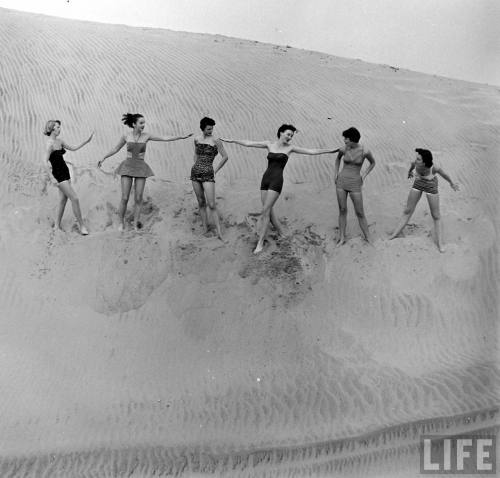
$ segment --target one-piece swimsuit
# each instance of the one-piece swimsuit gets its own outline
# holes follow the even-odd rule
[[[283,185],[283,172],[288,160],[288,155],[284,153],[279,153],[269,152],[267,156],[268,162],[268,167],[262,178],[260,190],[272,190],[281,193]]]
[[[50,153],[49,160],[52,167],[52,173],[54,177],[58,183],[70,179],[70,174],[69,169],[63,157],[66,151],[63,147],[62,149],[54,150]]]
[[[117,175],[124,176],[146,178],[155,175],[149,165],[145,162],[144,157],[146,149],[146,142],[127,141],[127,158],[123,161],[120,164],[115,171]]]
[[[361,192],[362,182],[361,174],[360,173],[363,162],[355,162],[355,160],[352,156],[351,150],[346,150],[344,154],[344,164],[342,169],[337,178],[337,188],[342,189],[348,192]],[[361,149],[362,156],[360,157],[364,158],[364,151]]]
[[[195,142],[196,163],[192,166],[190,178],[193,181],[202,182],[215,182],[214,175],[213,162],[218,153],[217,140],[215,145]]]

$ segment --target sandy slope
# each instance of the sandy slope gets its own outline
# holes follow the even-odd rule
[[[156,473],[208,473],[250,476],[313,476],[337,474],[367,476],[418,475],[418,439],[421,432],[454,433],[496,427],[498,400],[498,213],[499,89],[282,47],[221,37],[70,21],[0,9],[2,64],[0,71],[0,166],[0,351],[1,357],[0,464],[1,476],[150,476]],[[192,159],[192,142],[148,144],[148,161],[157,176],[146,185],[145,232],[119,234],[115,229],[119,182],[95,169],[96,161],[115,144],[121,134],[120,115],[128,111],[144,113],[149,131],[167,135],[196,131],[199,119],[206,114],[216,119],[219,136],[271,140],[281,122],[292,122],[300,129],[294,140],[302,146],[320,147],[341,144],[341,130],[356,125],[378,161],[364,188],[365,209],[377,242],[375,248],[364,246],[350,205],[347,246],[333,249],[338,210],[333,183],[333,156],[293,156],[285,172],[285,188],[276,210],[292,234],[257,258],[252,256],[259,200],[259,181],[266,164],[263,152],[228,145],[230,160],[217,179],[217,192],[228,244],[202,236],[188,174]],[[41,171],[44,141],[41,131],[48,117],[61,119],[65,140],[75,144],[96,128],[95,141],[72,155],[77,190],[92,234],[84,238],[75,233],[69,208],[65,219],[66,235],[52,230],[58,191],[45,185]],[[439,255],[429,236],[432,223],[423,199],[404,237],[387,243],[386,236],[396,223],[408,191],[406,171],[414,147],[428,147],[462,188],[456,194],[441,180],[441,205],[448,252]],[[120,162],[123,152],[107,161],[110,168]]]

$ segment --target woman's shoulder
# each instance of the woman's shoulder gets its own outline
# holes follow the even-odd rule
[[[61,149],[62,140],[60,140],[48,139],[46,143],[47,150],[51,152],[52,151],[59,149]]]

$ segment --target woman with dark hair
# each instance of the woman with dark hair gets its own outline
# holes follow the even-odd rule
[[[182,136],[168,137],[157,136],[144,132],[145,122],[143,115],[127,113],[123,115],[122,122],[132,130],[128,133],[126,133],[121,136],[117,145],[98,162],[98,167],[101,167],[105,159],[116,154],[126,143],[127,147],[127,156],[125,160],[121,162],[115,172],[121,176],[121,188],[122,192],[119,210],[120,221],[119,230],[122,231],[125,229],[125,215],[132,185],[134,183],[135,189],[134,200],[134,228],[141,229],[140,215],[143,201],[143,194],[147,177],[153,176],[154,173],[144,159],[147,141],[161,141],[166,142],[189,138],[192,134]]]
[[[254,251],[255,255],[263,250],[264,242],[270,222],[280,236],[282,233],[282,228],[274,212],[273,207],[279,197],[282,190],[283,182],[283,171],[290,156],[293,153],[309,155],[318,155],[328,153],[335,153],[339,149],[312,149],[295,146],[291,144],[294,134],[297,130],[293,125],[287,124],[282,124],[278,130],[277,135],[278,140],[273,142],[269,141],[256,141],[220,139],[223,141],[238,144],[246,147],[265,148],[268,150],[268,167],[262,178],[261,185],[261,192],[262,210],[260,218],[259,233],[258,242]]]
[[[444,252],[444,248],[442,244],[438,187],[438,183],[437,174],[443,177],[450,185],[454,191],[458,191],[459,188],[442,169],[434,164],[431,151],[426,149],[416,148],[416,159],[411,164],[408,173],[408,179],[413,178],[413,169],[417,173],[412,188],[409,193],[405,210],[401,219],[395,230],[389,239],[394,239],[401,233],[411,217],[423,193],[426,193],[427,198],[430,210],[434,223],[434,227],[437,246],[440,252]]]
[[[72,151],[77,151],[91,141],[94,132],[84,141],[79,146],[71,146],[59,137],[61,129],[61,122],[58,120],[48,120],[43,133],[48,137],[45,162],[48,165],[49,179],[51,174],[53,176],[59,189],[60,198],[57,217],[57,227],[62,230],[61,223],[65,208],[68,198],[71,202],[73,211],[79,225],[79,230],[82,235],[88,235],[88,231],[83,222],[79,200],[72,186],[69,169],[63,157],[67,150]]]
[[[375,160],[371,152],[359,143],[361,135],[356,128],[352,127],[342,132],[345,145],[339,152],[336,159],[334,176],[335,180],[337,197],[339,208],[339,231],[340,235],[336,245],[339,246],[345,243],[345,238],[347,219],[347,196],[350,195],[360,227],[367,242],[371,244],[371,239],[367,221],[364,213],[362,191],[362,186],[365,179],[375,166]],[[361,174],[361,169],[366,158],[371,165]],[[339,174],[341,159],[343,159],[343,167]]]
[[[212,118],[205,117],[200,120],[200,127],[202,134],[194,138],[194,165],[192,166],[190,178],[192,182],[193,189],[196,195],[203,226],[205,234],[208,232],[208,217],[212,216],[216,229],[218,238],[223,240],[219,217],[215,201],[215,174],[224,166],[228,159],[228,156],[220,139],[213,139],[213,129],[216,123]],[[222,159],[214,170],[213,161],[219,153]]]

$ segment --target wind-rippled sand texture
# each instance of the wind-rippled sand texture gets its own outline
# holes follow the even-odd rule
[[[160,475],[295,476],[417,476],[419,471],[418,452],[420,433],[496,432],[498,420],[498,213],[499,89],[273,45],[214,36],[64,20],[0,9],[2,56],[0,75],[0,166],[0,315],[1,391],[0,476],[5,477],[156,476]],[[286,167],[284,190],[275,210],[291,235],[278,241],[272,234],[264,254],[253,256],[260,203],[259,182],[266,165],[264,151],[227,145],[230,161],[217,177],[217,194],[227,245],[202,234],[196,203],[188,178],[193,156],[192,140],[148,144],[147,160],[157,175],[146,185],[142,233],[115,231],[120,182],[96,169],[97,160],[115,145],[123,131],[120,116],[127,111],[145,114],[148,131],[165,136],[197,131],[201,116],[215,117],[217,135],[239,139],[272,140],[280,123],[291,122],[300,129],[293,142],[306,147],[341,146],[341,130],[355,124],[378,162],[364,187],[365,210],[376,241],[373,249],[362,242],[354,212],[349,204],[347,245],[334,249],[338,211],[333,180],[334,156],[293,156]],[[441,179],[440,194],[447,252],[439,254],[430,237],[432,223],[424,197],[402,238],[387,242],[387,235],[398,221],[410,187],[405,175],[415,147],[429,147],[445,170],[462,185],[457,194]],[[53,231],[58,191],[45,183],[42,168],[45,140],[41,132],[48,118],[61,119],[65,141],[76,145],[94,128],[96,138],[82,150],[65,156],[74,163],[73,179],[91,235],[78,236],[68,203],[63,233]],[[123,159],[124,150],[104,163],[109,172]]]

